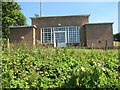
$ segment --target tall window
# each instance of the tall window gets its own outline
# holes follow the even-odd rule
[[[66,31],[66,36],[68,37],[66,37],[67,39],[67,43],[79,43],[80,41],[80,27],[76,26],[70,26],[68,27],[54,27],[42,28],[42,43],[53,43],[54,41],[54,31]]]
[[[50,33],[52,32],[51,29],[52,28],[43,28],[42,31],[42,43],[51,43],[51,38],[53,38],[52,34]]]

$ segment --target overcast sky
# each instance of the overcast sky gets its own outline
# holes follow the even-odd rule
[[[42,2],[42,16],[53,16],[58,15],[56,16],[65,15],[79,15],[90,14],[89,21],[89,23],[95,23],[110,22],[114,22],[113,25],[113,32],[114,34],[118,32],[118,3],[116,2]],[[30,17],[32,17],[36,14],[39,14],[40,12],[40,3],[38,2],[17,2],[21,5],[22,11],[26,17],[27,19],[27,24],[30,25],[31,25],[31,22]]]

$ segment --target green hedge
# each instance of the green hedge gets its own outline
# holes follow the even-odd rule
[[[120,81],[119,83],[120,77],[119,71],[118,69],[120,64],[118,60],[117,50],[99,50],[75,49],[61,48],[63,49],[58,48],[54,49],[50,48],[49,49],[35,48],[28,48],[24,46],[14,49],[4,49],[2,52],[2,80],[2,87],[5,88],[120,88]]]

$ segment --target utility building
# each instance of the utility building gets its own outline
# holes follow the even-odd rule
[[[18,44],[24,40],[28,45],[45,44],[50,44],[54,47],[63,47],[67,45],[78,45],[86,47],[104,48],[107,46],[108,47],[112,47],[113,45],[113,31],[112,24],[114,23],[89,23],[89,16],[91,15],[73,15],[69,16],[49,16],[35,17],[31,17],[32,25],[33,26],[19,26],[11,27],[10,30],[10,43],[15,44],[13,43],[18,43]]]

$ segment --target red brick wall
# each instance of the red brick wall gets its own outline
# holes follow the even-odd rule
[[[81,46],[86,46],[86,29],[84,24],[80,29],[80,38]]]
[[[35,25],[41,27],[57,27],[60,22],[61,26],[81,26],[83,24],[88,23],[88,16],[62,16],[64,17],[61,16],[59,17],[48,17],[36,18],[32,18],[32,25]]]
[[[105,48],[107,46],[108,47],[112,47],[113,45],[113,34],[112,27],[112,23],[105,23],[101,24],[87,24],[85,25],[86,31],[86,39],[87,47],[92,47],[92,43],[94,47],[99,48]]]
[[[13,44],[17,44],[25,42],[27,44],[31,46],[33,45],[33,27],[22,27],[16,28],[18,27],[14,28],[10,28],[10,38],[9,36],[10,40],[10,43]],[[24,39],[21,38],[24,37]]]
[[[32,25],[36,25],[39,31],[41,29],[39,28],[48,27],[58,27],[58,24],[61,24],[61,26],[83,26],[81,25],[85,24],[89,22],[88,18],[90,17],[88,16],[59,16],[55,17],[43,17],[39,18],[41,17],[36,18],[32,18]],[[41,36],[41,32],[38,31],[37,34],[36,38],[37,36],[37,40],[41,41],[39,40],[41,40],[40,36],[41,38],[40,34]]]

